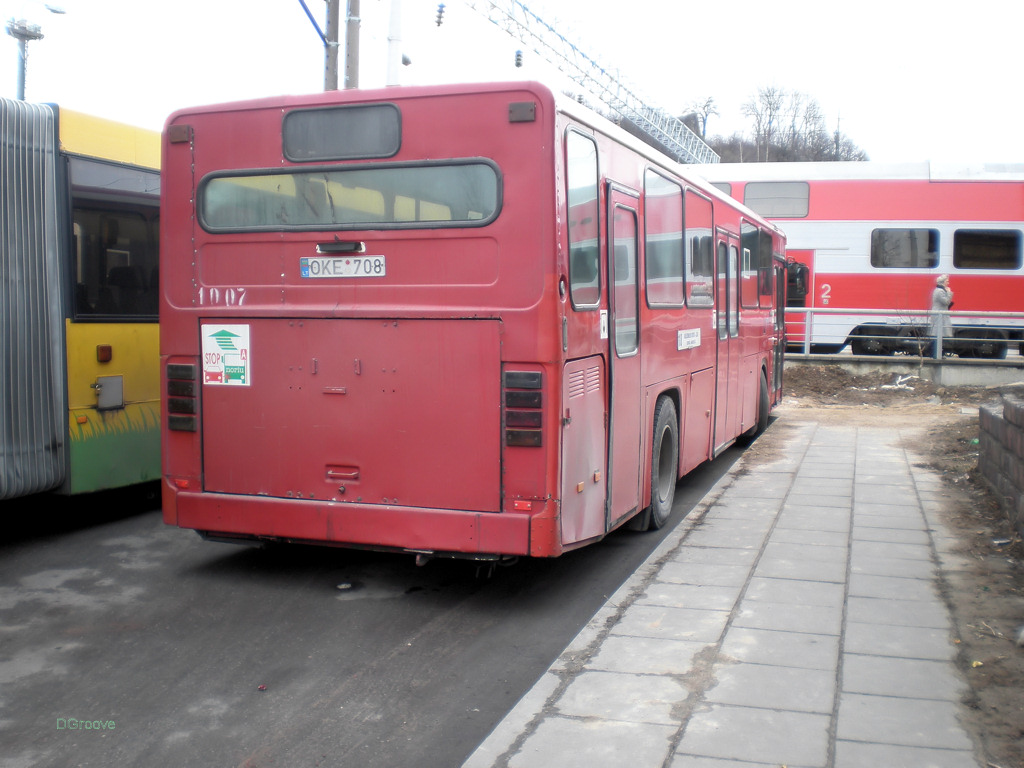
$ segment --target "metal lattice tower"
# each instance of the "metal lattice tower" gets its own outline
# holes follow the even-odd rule
[[[686,163],[717,163],[720,158],[706,143],[678,119],[659,108],[651,106],[604,67],[577,47],[518,0],[465,0],[467,5],[516,39],[532,46],[534,52],[554,66],[588,94],[620,117],[630,121],[670,151],[678,161]]]

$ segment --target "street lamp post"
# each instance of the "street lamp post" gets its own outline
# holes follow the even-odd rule
[[[6,25],[6,30],[8,34],[18,40],[19,52],[19,60],[17,90],[17,100],[25,100],[25,85],[28,53],[27,42],[43,39],[43,34],[40,26],[27,23],[24,19],[17,20],[9,19]]]

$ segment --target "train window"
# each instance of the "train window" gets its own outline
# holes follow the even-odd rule
[[[685,203],[686,219],[685,237],[686,259],[686,302],[689,307],[714,307],[714,257],[712,233],[713,229],[712,205],[710,201],[688,190]]]
[[[800,218],[808,216],[809,204],[809,186],[807,182],[793,181],[783,182],[749,182],[744,187],[744,203],[754,211],[768,218]]]
[[[1014,270],[1020,269],[1022,265],[1022,233],[1018,230],[957,230],[954,234],[954,243],[953,256],[954,266],[959,269],[991,269]]]
[[[645,173],[645,274],[647,303],[653,307],[683,307],[684,301],[683,192],[678,185],[649,170]]]
[[[601,292],[598,245],[599,222],[597,149],[593,140],[573,131],[566,134],[567,173],[570,298],[575,309],[593,309],[599,305]]]
[[[939,232],[934,229],[893,229],[874,229],[871,234],[871,265],[876,268],[911,269],[930,269],[939,265]]]
[[[725,195],[732,196],[732,184],[727,182],[712,182],[711,185],[712,186],[725,194]]]

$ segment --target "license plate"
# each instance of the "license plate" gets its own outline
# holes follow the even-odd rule
[[[386,277],[386,270],[385,257],[381,255],[366,256],[304,257],[300,259],[300,273],[302,278],[344,278],[367,277]]]

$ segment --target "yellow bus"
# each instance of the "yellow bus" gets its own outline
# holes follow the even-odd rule
[[[159,134],[66,110],[55,106],[0,99],[0,414],[0,500],[46,491],[77,494],[144,482],[160,478],[158,306]]]

